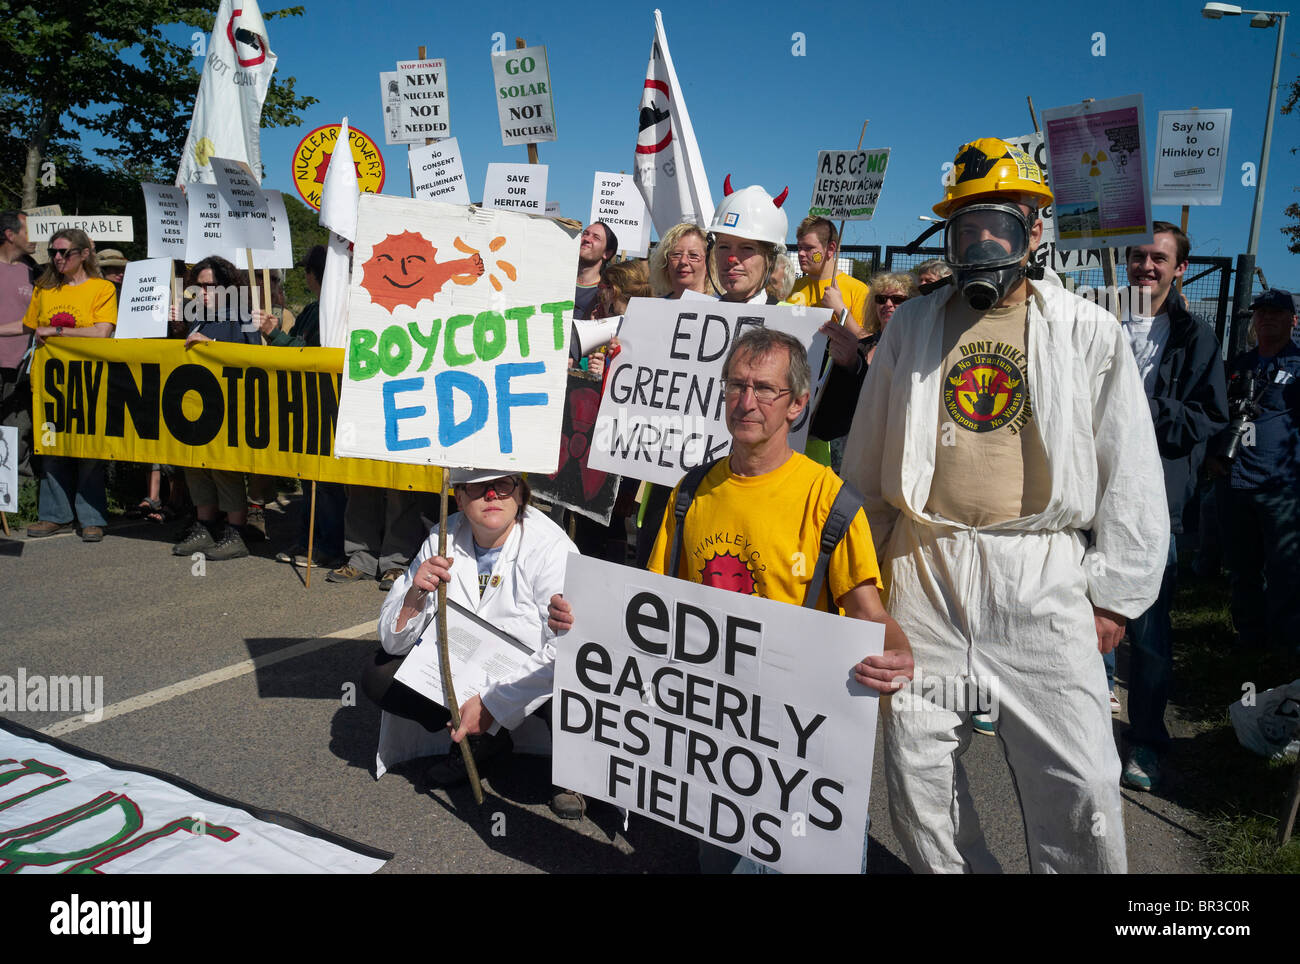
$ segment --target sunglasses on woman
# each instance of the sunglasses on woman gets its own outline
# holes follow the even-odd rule
[[[909,296],[902,294],[878,294],[874,296],[875,304],[883,305],[888,302],[897,305],[909,300]]]

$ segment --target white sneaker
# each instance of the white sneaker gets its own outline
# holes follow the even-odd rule
[[[1122,708],[1121,704],[1117,697],[1115,692],[1112,690],[1109,694],[1109,702],[1111,714],[1114,716],[1118,716],[1121,712]]]

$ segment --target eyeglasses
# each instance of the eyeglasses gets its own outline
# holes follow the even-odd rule
[[[74,254],[80,253],[82,249],[73,247],[63,248],[48,247],[47,251],[51,259],[71,257]]]
[[[698,264],[703,262],[703,256],[698,253],[694,252],[685,253],[681,252],[673,252],[667,256],[667,260],[675,265],[685,262],[693,264]]]
[[[763,383],[753,384],[745,382],[726,381],[723,386],[727,398],[733,400],[741,399],[747,390],[752,391],[756,401],[762,405],[770,405],[783,395],[791,393],[792,389],[779,389]]]
[[[498,498],[507,498],[511,496],[519,484],[513,477],[507,476],[485,482],[472,482],[463,484],[462,489],[469,499],[475,500],[483,497],[488,490],[492,490]]]
[[[901,294],[878,294],[874,296],[875,304],[882,305],[887,303],[900,304],[910,299],[909,296]]]

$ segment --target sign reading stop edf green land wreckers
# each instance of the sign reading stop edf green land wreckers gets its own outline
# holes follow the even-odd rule
[[[508,146],[557,140],[556,127],[546,50],[544,45],[511,50],[492,55],[494,79],[503,145]]]
[[[890,150],[886,149],[845,151],[825,150],[819,152],[816,175],[809,214],[836,220],[870,220],[874,214],[882,188]]]

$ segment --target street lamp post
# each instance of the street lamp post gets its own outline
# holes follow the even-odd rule
[[[1290,12],[1243,10],[1240,6],[1210,1],[1202,8],[1202,15],[1208,19],[1218,20],[1225,16],[1251,15],[1250,26],[1265,29],[1277,24],[1278,30],[1272,78],[1269,90],[1268,102],[1255,197],[1253,206],[1246,254],[1238,257],[1237,278],[1234,295],[1234,321],[1249,314],[1248,306],[1253,285],[1254,264],[1258,246],[1270,151],[1286,19]],[[1244,344],[1245,327],[1233,324],[1232,329],[1234,348]]]

